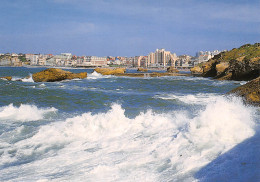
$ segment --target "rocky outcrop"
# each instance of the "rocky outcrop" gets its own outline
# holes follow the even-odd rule
[[[139,67],[137,70],[137,71],[142,72],[147,72],[149,70],[144,68]]]
[[[258,77],[260,74],[260,44],[258,43],[253,45],[247,44],[242,46],[236,49],[232,49],[231,51],[223,52],[217,55],[213,58],[206,62],[198,65],[191,69],[192,74],[199,74],[204,77],[212,77],[216,79],[223,80],[251,80]]]
[[[86,78],[87,76],[87,72],[78,73],[74,73],[67,71],[65,71],[61,69],[50,68],[45,70],[44,70],[40,72],[34,73],[32,76],[33,80],[36,82],[51,82],[60,81],[64,80],[69,79],[69,80],[78,78],[81,79]]]
[[[101,74],[104,75],[109,75],[122,74],[126,72],[126,68],[117,68],[113,69],[109,68],[97,68],[93,71],[97,71],[96,72]]]
[[[229,63],[227,62],[222,62],[218,64],[216,64],[216,72],[217,76],[219,76],[225,72],[228,68],[229,67]]]
[[[12,80],[12,77],[10,76],[6,76],[4,77],[0,77],[2,79],[4,79],[10,81]]]
[[[155,72],[151,73],[127,73],[115,74],[115,76],[119,76],[132,77],[156,77],[171,76],[188,76],[187,74],[171,73],[163,72],[165,73],[158,72]]]
[[[227,94],[232,94],[237,96],[241,96],[246,103],[251,104],[258,106],[260,106],[260,77],[257,78],[247,83],[246,84],[234,89]]]
[[[194,75],[202,75],[203,74],[203,70],[202,66],[198,65],[196,65],[196,66],[190,69],[191,73]]]
[[[168,73],[178,73],[180,71],[175,68],[176,67],[170,66],[172,67],[168,67],[167,70]]]
[[[113,75],[117,76],[134,77],[154,77],[171,76],[187,76],[187,74],[180,74],[173,72],[175,73],[168,72],[160,73],[162,72],[145,73],[126,73],[125,74],[126,70],[125,68],[117,68],[113,69],[107,68],[96,68],[94,71],[103,75]]]
[[[250,80],[255,78],[259,76],[260,76],[260,57],[258,57],[257,60],[251,59],[243,59],[242,61],[232,60],[230,61],[230,65],[227,71],[227,73],[232,73],[231,79],[234,80]]]

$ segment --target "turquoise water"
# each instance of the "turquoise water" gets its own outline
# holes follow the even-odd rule
[[[29,79],[25,79],[21,82],[17,80],[46,68],[20,68],[0,67],[0,76],[13,76],[13,81],[0,80],[0,181],[145,181],[246,181],[256,181],[260,179],[258,174],[260,161],[259,130],[259,108],[244,105],[239,98],[224,96],[227,92],[245,83],[236,81],[219,81],[205,78],[191,77],[131,78],[126,77],[104,76],[96,73],[91,69],[67,69],[73,72],[88,72],[88,78],[49,83],[36,83]],[[250,154],[245,155],[247,149],[250,148]],[[126,70],[131,73],[135,70]]]

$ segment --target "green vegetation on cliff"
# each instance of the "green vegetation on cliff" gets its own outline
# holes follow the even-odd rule
[[[235,48],[229,51],[223,52],[215,56],[207,62],[200,64],[191,69],[191,72],[195,74],[200,74],[204,77],[212,77],[217,79],[226,80],[251,80],[258,77],[260,74],[260,43],[255,43],[254,45],[248,44],[242,46],[238,48]]]
[[[220,54],[215,56],[213,59],[214,60],[218,60],[228,62],[233,59],[242,61],[243,60],[247,59],[248,60],[254,58],[259,58],[260,60],[260,43],[255,43],[254,45],[248,44],[246,44],[238,48],[235,48],[229,51],[220,53]]]

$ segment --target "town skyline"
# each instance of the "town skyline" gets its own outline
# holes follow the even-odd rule
[[[0,33],[0,52],[32,53],[57,54],[64,52],[72,52],[76,55],[119,56],[124,56],[147,55],[152,50],[159,48],[164,48],[179,55],[187,54],[192,56],[196,51],[203,50],[217,50],[231,49],[247,43],[252,44],[256,42],[260,42],[260,19],[259,12],[260,2],[257,0],[248,1],[242,0],[236,1],[232,0],[227,2],[223,0],[217,1],[188,0],[180,1],[161,0],[163,1],[147,0],[119,1],[113,0],[109,1],[101,0],[94,1],[86,0],[77,0],[73,1],[65,0],[44,0],[40,1],[26,0],[12,0],[14,1],[1,0],[2,9],[0,13],[1,26]]]
[[[74,55],[71,53],[61,53],[57,55],[49,54],[43,54],[13,53],[6,53],[4,54],[0,53],[0,66],[36,66],[59,67],[102,67],[113,66],[134,67],[157,68],[165,68],[171,66],[178,68],[184,68],[188,69],[200,63],[205,62],[212,58],[216,55],[223,51],[218,50],[210,51],[201,51],[197,52],[195,57],[188,55],[183,55],[177,56],[176,54],[164,49],[157,49],[153,52],[151,52],[147,55],[142,55],[131,57],[127,57],[115,56],[117,57],[109,56],[102,57],[94,56],[82,56]]]

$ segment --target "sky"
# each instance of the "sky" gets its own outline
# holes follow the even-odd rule
[[[253,44],[260,41],[260,0],[146,0],[0,0],[0,53],[14,52],[17,53],[28,53],[57,54],[68,52],[79,56],[83,55],[92,56],[131,56],[146,55],[158,48],[164,48],[169,51],[178,55],[186,54],[194,56],[197,51],[228,50],[235,48],[248,43]]]

